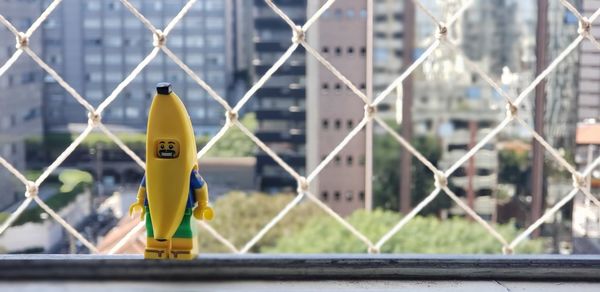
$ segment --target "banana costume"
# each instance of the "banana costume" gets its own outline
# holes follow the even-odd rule
[[[194,259],[197,254],[197,238],[193,235],[194,227],[190,223],[192,214],[198,220],[211,220],[213,216],[213,210],[208,205],[208,192],[207,185],[198,172],[196,143],[190,118],[183,104],[177,95],[173,93],[169,83],[158,83],[157,88],[157,94],[154,98],[150,108],[147,130],[146,151],[146,173],[140,185],[137,195],[137,201],[131,205],[129,211],[130,215],[141,210],[141,217],[146,219],[147,239],[146,249],[144,255],[145,259]]]

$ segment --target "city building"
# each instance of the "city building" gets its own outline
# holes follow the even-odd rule
[[[600,120],[600,98],[598,98],[600,94],[600,82],[597,81],[600,79],[600,50],[591,42],[585,40],[580,44],[579,75],[579,88],[577,106],[577,114],[579,122],[588,119],[593,119]],[[598,1],[590,0],[583,0],[581,13],[587,16],[592,15],[598,8]],[[600,27],[592,24],[590,34],[600,40]]]
[[[404,63],[405,54],[412,54],[412,52],[407,52],[404,45],[405,30],[404,25],[404,1],[386,0],[378,0],[373,2],[374,13],[373,18],[373,86],[374,97],[378,95],[383,91],[399,77],[403,72],[405,68]],[[389,96],[378,105],[378,113],[384,117],[393,116],[395,109],[395,99]],[[397,91],[393,91],[394,95]]]
[[[93,0],[87,1],[67,0],[62,2],[43,25],[44,41],[44,59],[74,88],[95,106],[101,103],[117,86],[152,50],[153,34],[118,0]],[[233,1],[208,0],[197,2],[167,37],[167,45],[173,52],[220,95],[226,97],[233,80]],[[221,127],[224,119],[223,108],[216,102],[177,65],[160,51],[157,56],[119,95],[103,114],[104,124],[120,125],[143,131],[146,126],[147,114],[156,83],[162,81],[171,82],[175,91],[185,103],[197,134],[213,134]],[[84,123],[88,120],[86,111],[49,76],[44,79],[45,114],[45,126],[48,131],[72,132],[70,125]],[[153,0],[149,1],[133,0],[132,4],[157,28],[164,28],[188,1],[182,0]]]
[[[587,254],[600,252],[600,207],[586,196],[582,195],[578,195],[573,199],[572,216],[572,225],[573,253],[578,254]],[[577,151],[576,158],[577,167],[581,172],[599,156],[600,134],[600,124],[590,121],[578,124],[576,134]],[[597,167],[587,178],[587,183],[586,187],[591,194],[597,194],[600,187],[600,171]]]
[[[364,102],[334,75],[313,57],[309,56],[307,61],[308,137],[307,144],[309,169],[313,169],[357,126],[364,116]],[[353,0],[351,1],[340,1],[333,4],[320,20],[315,23],[309,35],[309,43],[315,48],[334,66],[356,86],[363,91],[366,87],[366,64],[367,12],[366,1]],[[341,215],[347,215],[358,208],[364,208],[365,190],[365,131],[361,130],[334,158],[322,171],[314,182],[313,192],[319,195],[320,199]],[[315,11],[320,7],[309,5],[309,11]]]
[[[419,82],[415,88],[415,100],[413,109],[418,115],[414,114],[415,131],[416,135],[427,135],[436,136],[441,140],[442,152],[438,167],[446,170],[463,156],[499,122],[498,114],[501,110],[494,106],[496,102],[493,89],[482,80],[467,74],[450,82],[438,80],[433,82]],[[495,211],[495,202],[494,195],[497,186],[498,158],[496,139],[493,139],[475,154],[474,158],[470,159],[458,168],[449,178],[450,185],[454,192],[479,214],[489,220],[493,219]],[[453,215],[464,215],[464,211],[454,204],[449,213]]]
[[[295,170],[302,174],[305,174],[306,156],[306,104],[305,76],[306,72],[306,54],[303,48],[299,47],[287,61],[255,95],[253,99],[258,125],[256,136],[264,142]],[[254,83],[262,77],[291,45],[292,32],[287,23],[283,20],[263,1],[254,1],[254,26],[253,40],[254,46],[252,79]],[[261,151],[257,153],[256,169],[258,184],[261,190],[271,192],[296,190],[297,182],[269,156]],[[306,20],[307,0],[281,0],[276,3],[296,24],[303,24]]]
[[[577,105],[578,85],[587,85],[591,76],[585,77],[584,73],[590,70],[589,62],[581,62],[581,69],[579,65],[579,50],[573,50],[560,64],[547,79],[546,88],[547,87],[544,137],[553,147],[570,150],[575,148],[575,136],[578,120]],[[548,17],[548,60],[553,60],[576,38],[579,21],[576,16],[559,2],[549,0]],[[581,92],[580,102],[597,101],[599,96]],[[596,72],[596,79],[600,78],[600,71],[596,68],[591,70]],[[584,78],[589,79],[579,81],[579,74]],[[597,48],[588,47],[600,53]],[[573,2],[577,7],[580,1]],[[584,47],[589,42],[583,41]],[[597,83],[594,79],[593,83]]]
[[[9,162],[17,169],[22,172],[26,171],[25,154],[25,143],[28,138],[40,137],[42,130],[42,81],[44,74],[43,70],[26,54],[22,54],[16,62],[0,78],[0,156]],[[0,1],[0,13],[4,16],[20,31],[26,31],[40,14],[42,10],[41,1]],[[14,203],[22,200],[25,186],[3,167],[0,167],[0,210],[3,210]],[[0,66],[4,65],[16,50],[15,45],[15,36],[2,25],[0,25]],[[42,33],[40,29],[31,36],[29,42],[29,47],[39,55],[42,55]]]
[[[460,36],[464,41],[461,42],[463,52],[468,59],[484,64],[486,71],[493,76],[499,77],[502,73],[502,68],[507,67],[514,71],[519,67],[519,35],[517,17],[517,11],[520,1],[510,0],[498,0],[496,1],[477,1],[473,3],[472,7],[466,10],[460,20],[461,25],[460,30]],[[455,0],[449,2],[458,2],[461,6],[464,1]]]

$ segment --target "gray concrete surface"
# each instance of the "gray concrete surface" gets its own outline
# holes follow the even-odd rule
[[[257,291],[264,292],[279,291],[291,292],[310,291],[323,292],[330,291],[334,292],[341,291],[355,292],[362,291],[411,291],[418,292],[439,291],[484,292],[529,291],[559,292],[577,289],[577,292],[595,292],[600,291],[600,283],[568,282],[543,282],[483,281],[316,281],[247,281],[194,283],[190,282],[154,282],[150,283],[136,282],[51,282],[14,282],[10,283],[6,282],[0,283],[0,291],[38,292],[47,291],[71,291],[75,292],[84,291],[141,291],[145,292],[164,291],[201,291],[226,292],[239,291],[250,292]]]

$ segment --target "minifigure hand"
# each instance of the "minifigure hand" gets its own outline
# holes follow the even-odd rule
[[[145,210],[142,204],[141,204],[137,202],[132,204],[131,205],[129,209],[129,215],[133,217],[133,215],[139,211],[140,213],[141,211],[140,217],[143,221],[145,214]]]
[[[214,216],[214,212],[212,208],[208,206],[204,207],[205,208],[197,207],[195,208],[193,213],[194,217],[198,220],[208,220],[208,221],[212,220]]]

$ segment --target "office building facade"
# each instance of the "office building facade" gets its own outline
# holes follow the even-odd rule
[[[364,102],[343,83],[313,57],[309,55],[307,63],[308,77],[307,81],[309,118],[308,163],[310,170],[314,169],[361,121],[364,115]],[[366,1],[340,1],[333,4],[320,20],[315,23],[309,36],[309,43],[356,86],[364,92],[366,87],[366,64],[367,12]],[[364,208],[365,194],[365,133],[364,128],[344,147],[322,171],[314,182],[313,192],[324,202],[341,215],[347,215],[358,208]],[[316,6],[309,10],[316,11]]]
[[[287,61],[255,95],[253,102],[258,122],[256,136],[264,142],[295,170],[302,174],[306,173],[306,90],[305,86],[306,64],[306,54],[303,48],[299,47]],[[253,68],[252,77],[254,82],[260,79],[288,48],[291,44],[292,32],[289,26],[263,1],[255,0],[253,9],[254,21],[254,31],[253,35],[254,49],[252,64]],[[258,182],[260,189],[268,192],[289,191],[294,191],[297,185],[296,181],[286,172],[266,153],[258,151],[256,166]],[[275,3],[296,23],[302,25],[306,20],[306,14],[307,4],[305,0],[282,0]]]
[[[579,87],[577,109],[578,120],[582,121],[590,119],[600,120],[600,82],[598,82],[600,79],[600,50],[589,41],[585,40],[580,45]],[[600,5],[600,1],[594,0],[583,0],[581,12],[584,15],[592,15]],[[600,40],[600,27],[592,24],[590,34]]]
[[[16,62],[0,78],[0,156],[9,162],[18,170],[22,172],[26,171],[25,150],[26,139],[39,137],[42,132],[42,93],[41,82],[44,75],[43,71],[28,55],[23,53]],[[0,1],[0,13],[4,16],[20,31],[26,31],[37,18],[42,10],[42,1]],[[23,199],[24,187],[15,177],[0,165],[0,210],[3,210],[9,206]],[[2,26],[0,30],[0,66],[4,65],[16,50],[15,45],[15,36]],[[31,36],[29,42],[29,47],[39,55],[42,55],[42,33],[40,29]]]
[[[44,24],[44,59],[63,76],[65,80],[94,106],[99,105],[116,87],[153,49],[151,32],[129,11],[118,0],[92,1],[65,0]],[[185,63],[220,95],[226,97],[233,77],[232,6],[234,1],[207,0],[197,2],[167,37],[167,46]],[[119,95],[103,114],[103,123],[123,126],[136,130],[145,130],[149,106],[154,95],[155,83],[162,81],[171,82],[176,93],[181,97],[187,108],[197,133],[210,135],[218,131],[224,119],[223,108],[216,102],[178,66],[161,51],[157,56]],[[86,111],[51,78],[45,78],[44,85],[46,126],[51,131],[69,131],[66,126],[86,122],[87,116]],[[132,0],[132,4],[158,29],[164,28],[188,1],[181,0],[154,0],[148,1]]]

